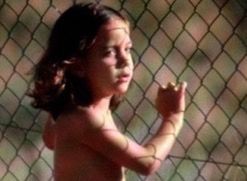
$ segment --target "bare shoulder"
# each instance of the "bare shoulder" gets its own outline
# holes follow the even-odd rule
[[[83,124],[83,128],[84,126],[88,131],[100,128],[104,125],[104,116],[103,116],[91,108],[87,107],[81,107],[74,111],[73,118],[79,122],[79,124]]]
[[[81,108],[77,108],[72,111],[62,114],[59,118],[57,122],[59,123],[59,129],[64,131],[66,130],[72,132],[73,134],[91,132],[89,131],[97,130],[105,125],[104,118],[99,114],[90,108],[86,107],[79,107]]]

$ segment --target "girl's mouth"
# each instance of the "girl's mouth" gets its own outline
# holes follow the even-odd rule
[[[129,82],[131,77],[132,76],[128,73],[122,73],[118,75],[117,78],[117,82]]]

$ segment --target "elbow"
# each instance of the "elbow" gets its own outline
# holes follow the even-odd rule
[[[159,168],[161,164],[161,161],[156,159],[152,159],[154,160],[148,164],[144,165],[143,168],[138,172],[142,175],[147,176],[154,174]]]
[[[139,173],[144,176],[149,176],[155,173],[156,172],[152,169],[148,168],[144,170],[143,170],[140,172]]]

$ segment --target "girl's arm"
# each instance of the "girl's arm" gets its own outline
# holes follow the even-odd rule
[[[55,123],[52,117],[50,116],[47,121],[45,125],[42,137],[46,147],[47,147],[52,150],[54,149],[55,145]]]
[[[155,135],[144,145],[140,145],[125,136],[116,129],[116,127],[111,124],[111,121],[102,121],[102,118],[98,118],[92,114],[92,115],[83,116],[86,121],[87,126],[77,126],[77,128],[81,127],[81,130],[88,130],[79,135],[76,136],[82,143],[87,145],[101,154],[122,166],[133,170],[144,175],[148,175],[156,171],[169,153],[182,126],[183,122],[183,112],[185,108],[185,95],[186,84],[184,83],[174,86],[170,83],[167,88],[161,88],[159,89],[156,103],[158,112],[163,116],[163,122]],[[73,132],[78,132],[82,133],[80,130],[76,131]]]

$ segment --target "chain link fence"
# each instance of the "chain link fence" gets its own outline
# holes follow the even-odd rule
[[[165,84],[169,81],[179,81],[184,80],[188,82],[185,124],[169,156],[163,163],[158,172],[151,176],[145,177],[131,171],[126,172],[127,180],[140,181],[146,180],[153,181],[165,180],[184,181],[198,180],[202,181],[215,180],[231,180],[242,181],[247,180],[247,68],[246,46],[247,42],[247,19],[246,14],[247,4],[245,0],[159,0],[122,0],[116,1],[110,0],[101,2],[119,10],[128,17],[133,26],[132,37],[134,44],[133,56],[135,60],[135,74],[133,83],[125,99],[114,115],[116,121],[120,129],[128,136],[141,144],[153,134],[160,122],[159,118],[153,106],[155,95],[159,84]],[[52,180],[53,158],[52,152],[45,147],[41,138],[42,129],[47,116],[45,112],[33,109],[30,105],[30,99],[26,94],[30,88],[32,76],[31,71],[33,67],[38,61],[45,47],[50,30],[55,21],[62,12],[74,3],[83,1],[33,0],[1,0],[0,5],[0,45],[1,49],[0,62],[0,180],[6,181],[13,180]]]

